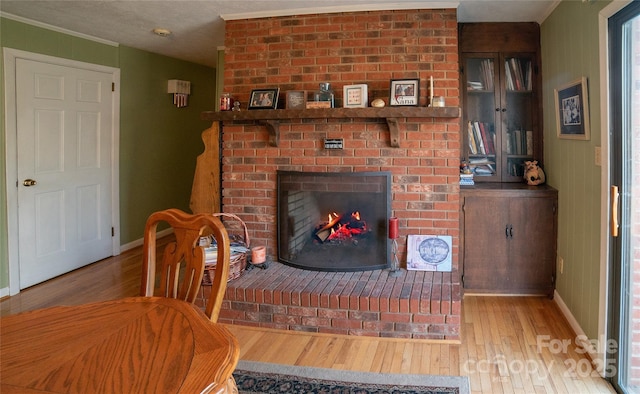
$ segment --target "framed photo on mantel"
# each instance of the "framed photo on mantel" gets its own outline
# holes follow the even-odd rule
[[[248,107],[249,110],[260,109],[276,109],[277,107],[279,92],[279,88],[275,88],[271,89],[256,89],[252,90]]]
[[[418,106],[419,98],[419,79],[408,79],[404,80],[397,79],[391,80],[390,89],[390,95],[389,106]]]
[[[365,84],[359,84],[357,85],[345,85],[343,88],[343,108],[366,108],[368,105],[368,86]]]
[[[298,91],[286,91],[286,109],[306,109],[307,96],[307,92],[303,90]]]

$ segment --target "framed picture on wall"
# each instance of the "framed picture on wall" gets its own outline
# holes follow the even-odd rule
[[[590,140],[590,134],[587,79],[582,77],[556,89],[555,90],[555,99],[557,123],[557,134],[558,138],[580,140]]]
[[[391,80],[390,89],[390,95],[389,106],[417,106],[419,101],[419,79],[412,79],[402,80],[396,79],[398,80]]]

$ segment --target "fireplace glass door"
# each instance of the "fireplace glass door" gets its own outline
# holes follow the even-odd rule
[[[278,258],[280,262],[303,269],[323,271],[359,271],[389,268],[388,219],[390,215],[390,191],[391,173],[385,172],[322,173],[278,171],[277,177],[278,207]]]

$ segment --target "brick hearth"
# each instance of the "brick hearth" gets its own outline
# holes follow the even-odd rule
[[[459,340],[459,332],[461,305],[459,284],[452,284],[451,276],[458,273],[450,273],[402,270],[402,275],[396,278],[390,277],[387,270],[355,272],[323,272],[303,270],[272,262],[267,270],[255,268],[246,272],[240,278],[229,282],[219,321],[225,323],[314,332],[369,336]]]

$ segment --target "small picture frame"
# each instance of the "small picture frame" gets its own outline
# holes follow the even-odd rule
[[[248,106],[248,110],[261,109],[276,109],[277,107],[279,92],[279,88],[271,88],[269,89],[255,89],[251,91],[250,100]]]
[[[390,95],[389,106],[418,106],[419,100],[419,79],[395,79],[391,80],[390,89]]]
[[[368,86],[365,84],[358,84],[356,85],[345,85],[343,88],[343,108],[364,108],[368,107]]]
[[[306,109],[307,96],[307,92],[303,90],[298,91],[286,91],[286,109]]]
[[[588,90],[586,77],[582,77],[567,84],[555,89],[555,99],[557,123],[557,136],[562,139],[585,140],[590,140],[589,109]]]

